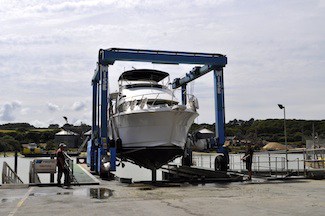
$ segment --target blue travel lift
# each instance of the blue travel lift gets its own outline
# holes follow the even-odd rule
[[[223,69],[227,63],[227,56],[220,54],[200,53],[151,50],[125,49],[117,48],[110,49],[100,49],[98,59],[97,66],[92,81],[93,92],[92,101],[92,139],[88,142],[87,153],[87,163],[91,170],[102,175],[102,158],[110,152],[110,171],[116,171],[116,140],[109,140],[108,133],[108,110],[110,106],[109,90],[108,69],[109,65],[113,65],[117,61],[127,61],[148,62],[162,64],[195,64],[204,66],[196,66],[182,78],[175,79],[172,84],[173,89],[181,87],[182,91],[182,104],[186,105],[186,84],[211,71],[214,71],[214,88],[215,110],[215,126],[216,144],[217,152],[227,151],[222,147],[225,141],[225,121],[224,96]]]

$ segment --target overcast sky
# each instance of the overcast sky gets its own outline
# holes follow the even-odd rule
[[[63,116],[67,116],[70,124],[91,123],[91,80],[96,64],[99,49],[112,47],[200,52],[221,53],[228,56],[228,65],[224,68],[225,90],[226,122],[235,118],[247,120],[251,119],[283,118],[283,113],[276,105],[281,102],[286,108],[287,118],[306,119],[325,119],[325,30],[324,26],[325,14],[325,0],[289,0],[285,1],[239,0],[156,0],[152,1],[138,0],[77,1],[51,0],[28,0],[24,1],[0,0],[0,124],[11,122],[26,122],[39,126],[47,126],[52,123],[64,124]],[[214,123],[213,82],[211,72],[188,86],[199,99],[200,107],[197,123]],[[169,66],[127,62],[118,62],[109,68],[111,91],[117,90],[117,79],[121,72],[133,68],[151,68],[164,70],[170,73],[172,79],[184,76],[194,65]]]

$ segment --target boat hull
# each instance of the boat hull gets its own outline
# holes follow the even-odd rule
[[[188,132],[188,131],[194,120],[198,115],[197,113],[191,110],[175,110],[171,109],[151,110],[141,110],[137,112],[127,113],[121,113],[112,117],[116,128],[116,134],[122,139],[122,157],[133,160],[136,163],[148,168],[158,168],[172,160],[176,157],[182,155]]]

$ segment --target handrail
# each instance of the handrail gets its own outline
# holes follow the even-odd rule
[[[157,100],[160,94],[159,92],[156,97],[152,103],[152,105],[151,103],[152,107]]]
[[[65,161],[65,168],[69,169],[68,170],[69,176],[68,183],[70,186],[71,182],[79,184],[77,180],[74,175],[73,160],[66,152],[63,152],[65,158],[64,163]]]
[[[34,161],[30,161],[29,179],[30,184],[31,183],[35,183],[37,184],[41,183],[40,179],[36,171],[35,170],[35,163]]]
[[[134,100],[143,100],[144,97],[150,95],[155,96],[155,98],[150,98],[154,100],[151,104],[151,106],[154,105],[160,95],[164,95],[166,93],[158,92],[156,93],[151,93],[141,94],[133,95],[129,97],[125,98],[123,103],[119,104],[119,106],[125,103],[128,103],[133,101]],[[171,98],[169,100],[172,102],[179,102],[176,96],[175,95],[175,91],[181,91],[177,89],[177,90],[172,91]],[[187,101],[192,97],[196,98],[197,97],[193,94],[186,94]],[[167,97],[166,97],[167,99],[169,98]],[[139,98],[141,99],[136,99]]]
[[[86,138],[78,149],[77,153],[80,154],[87,142],[88,142],[89,138],[90,137],[86,137]]]
[[[11,168],[6,162],[3,162],[2,179],[2,184],[23,184],[23,182],[19,177]]]

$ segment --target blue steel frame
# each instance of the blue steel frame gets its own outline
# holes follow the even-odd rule
[[[204,65],[201,67],[195,67],[181,79],[175,79],[172,85],[174,89],[182,86],[182,103],[186,105],[186,84],[213,70],[214,74],[215,115],[216,125],[215,131],[218,138],[218,143],[220,147],[225,141],[225,123],[224,100],[223,75],[223,68],[227,63],[227,56],[220,54],[201,53],[189,52],[181,52],[154,50],[122,49],[120,48],[113,48],[109,49],[99,49],[98,66],[92,79],[93,91],[93,105],[92,128],[92,140],[90,150],[90,158],[91,170],[100,172],[101,160],[101,156],[105,154],[109,150],[111,154],[111,170],[116,171],[116,150],[115,146],[109,147],[107,146],[108,142],[107,123],[108,120],[107,111],[109,100],[108,91],[109,87],[108,76],[108,66],[113,64],[117,61],[129,61],[148,62],[166,64],[191,64]],[[98,109],[99,105],[101,108],[100,112]],[[99,104],[98,98],[101,99]]]

